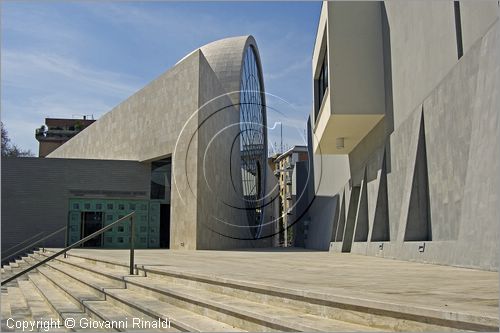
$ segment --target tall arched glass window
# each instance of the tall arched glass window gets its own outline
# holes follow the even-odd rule
[[[262,85],[262,78],[254,48],[250,45],[245,52],[241,79],[240,106],[240,141],[242,172],[243,192],[245,200],[252,233],[255,238],[260,235],[263,219],[262,198],[264,197],[265,185],[266,148],[265,131],[265,100]]]

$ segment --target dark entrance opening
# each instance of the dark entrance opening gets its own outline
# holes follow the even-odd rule
[[[82,229],[81,227],[82,233],[81,238],[86,237],[99,230],[103,227],[103,212],[82,212]],[[83,244],[83,247],[102,247],[102,234],[89,240]]]
[[[160,248],[167,248],[168,250],[170,243],[170,204],[161,204],[160,207]]]

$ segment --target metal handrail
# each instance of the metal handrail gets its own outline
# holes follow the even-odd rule
[[[43,231],[23,241],[22,242],[15,245],[4,251],[2,251],[4,255],[8,252],[15,248],[16,248],[38,237],[42,235],[44,233]],[[2,260],[3,262],[3,259]]]
[[[102,228],[101,229],[63,249],[31,266],[20,272],[10,277],[5,280],[1,281],[1,286],[25,274],[30,271],[63,254],[64,254],[71,249],[78,246],[95,237],[100,235],[114,226],[128,219],[130,220],[131,228],[130,237],[131,235],[130,246],[130,275],[134,275],[134,261],[135,239],[135,230],[134,225],[133,218],[135,211]]]
[[[42,238],[37,240],[34,242],[25,247],[6,257],[1,259],[2,261],[3,262],[17,255],[22,252],[39,244],[58,233],[59,233],[67,229],[66,225],[65,227],[61,228]]]

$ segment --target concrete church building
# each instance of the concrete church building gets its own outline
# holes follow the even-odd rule
[[[266,114],[263,75],[257,46],[253,36],[243,36],[224,39],[208,44],[188,54],[173,67],[103,116],[97,121],[43,159],[4,159],[2,167],[2,244],[3,250],[25,240],[41,231],[51,232],[68,224],[69,243],[74,242],[131,211],[136,211],[138,247],[169,247],[175,249],[220,249],[271,245],[271,238],[255,241],[274,230],[266,224],[265,194],[271,186],[272,177],[268,177]],[[126,226],[105,234],[89,246],[127,248],[129,234]],[[47,246],[64,246],[64,232],[49,241]]]
[[[312,66],[314,89],[314,104],[310,119],[310,156],[314,156],[314,185],[307,189],[309,201],[315,200],[303,218],[308,228],[305,247],[459,266],[498,270],[500,199],[499,156],[500,129],[499,104],[500,38],[499,5],[497,1],[386,2],[323,2],[313,55]]]

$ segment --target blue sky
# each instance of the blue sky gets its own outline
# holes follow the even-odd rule
[[[69,117],[92,114],[97,118],[168,69],[189,52],[211,41],[230,36],[251,34],[256,38],[262,59],[266,92],[280,98],[268,97],[268,103],[278,109],[284,116],[268,111],[269,125],[279,120],[284,122],[284,141],[288,144],[300,144],[306,121],[312,105],[311,58],[321,6],[320,2],[109,2],[2,1],[1,22],[2,33],[1,56],[1,116],[13,142],[38,154],[38,144],[34,137],[34,130],[43,124],[45,117]],[[269,143],[279,141],[279,130],[270,131]]]

